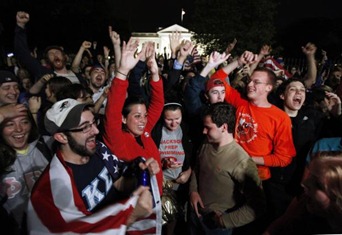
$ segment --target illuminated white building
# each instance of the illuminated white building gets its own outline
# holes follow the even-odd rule
[[[177,31],[181,33],[181,40],[185,39],[186,40],[191,40],[192,38],[193,32],[177,24],[173,25],[163,29],[160,29],[160,31],[153,33],[155,32],[133,32],[132,34],[132,38],[137,39],[139,39],[140,45],[139,51],[141,49],[141,45],[145,42],[150,41],[154,42],[156,46],[156,51],[158,55],[159,55],[164,53],[164,48],[166,48],[167,57],[169,58],[171,53],[170,46],[169,36],[172,32],[176,32]],[[201,55],[203,51],[199,45],[197,45],[197,48],[199,52]]]

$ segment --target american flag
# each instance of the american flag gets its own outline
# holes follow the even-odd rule
[[[266,59],[260,63],[264,65],[263,66],[268,68],[274,71],[274,72],[281,71],[282,71],[284,78],[287,79],[291,78],[292,76],[282,65],[277,62],[274,58],[271,57]]]
[[[57,152],[35,185],[30,198],[28,209],[28,226],[29,234],[116,234],[156,234],[156,214],[153,214],[147,218],[137,221],[127,230],[126,222],[129,216],[132,212],[138,200],[138,196],[133,196],[127,199],[112,204],[94,213],[88,211],[76,187],[73,177],[72,170],[67,166],[59,152]],[[97,150],[95,155],[101,157],[113,177],[113,181],[119,178],[124,168],[120,168],[125,165],[116,156],[111,153],[104,144],[99,142],[97,145]]]

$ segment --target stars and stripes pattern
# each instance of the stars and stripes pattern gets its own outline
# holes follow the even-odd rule
[[[66,165],[60,152],[58,150],[35,185],[29,202],[28,211],[28,226],[29,234],[112,234],[118,235],[125,234],[156,234],[156,215],[155,213],[148,217],[136,222],[127,230],[126,222],[129,216],[133,211],[139,196],[134,196],[108,206],[94,213],[88,211],[76,187],[73,177],[72,170]],[[104,144],[99,142],[97,145],[97,150],[95,155],[102,158],[114,181],[120,177],[125,168],[125,163],[121,161],[114,155],[109,150]]]
[[[274,71],[283,71],[283,75],[285,79],[288,79],[292,77],[292,75],[280,64],[273,58],[267,58],[262,62],[263,66],[270,69]]]

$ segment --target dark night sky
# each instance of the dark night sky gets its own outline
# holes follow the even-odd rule
[[[117,0],[96,0],[94,4],[100,4],[107,1],[109,7],[104,11],[112,11],[118,19],[123,20],[120,22],[125,22],[129,32],[135,31],[142,32],[153,32],[159,27],[166,27],[175,23],[180,24],[186,27],[191,17],[193,10],[193,0],[174,0],[170,1],[164,0],[149,0],[139,1]],[[325,17],[328,19],[341,19],[340,12],[341,6],[340,0],[281,0],[278,13],[275,20],[276,26],[280,32],[292,23],[302,19],[317,17]],[[41,0],[0,0],[0,21],[4,27],[1,36],[2,42],[6,48],[12,47],[13,28],[15,23],[15,13],[18,6],[25,5],[30,8],[35,4],[45,2]],[[63,27],[70,27],[76,31],[78,26],[74,24],[73,19],[61,20],[62,26],[50,26],[49,21],[43,22],[37,22],[32,19],[30,27],[33,31],[41,34],[43,38],[36,39],[41,41],[40,45],[55,39],[54,44],[58,44],[60,39],[55,37],[56,31],[62,31]],[[63,32],[63,36],[60,40],[67,44],[74,45],[69,41],[77,41],[76,45],[80,45],[83,40],[94,40],[97,36],[101,34],[103,38],[107,37],[107,25],[91,25],[92,19],[87,19],[90,24],[84,26],[87,30],[77,33],[74,37]],[[181,8],[184,8],[185,12],[183,24],[180,22]],[[321,30],[314,25],[306,25],[302,27],[310,28],[317,31]],[[42,30],[38,25],[49,25]],[[93,14],[93,20],[102,16]],[[292,36],[299,37],[298,32]],[[93,0],[83,0],[90,2]],[[96,29],[91,30],[92,26]],[[101,38],[96,40],[102,41]]]

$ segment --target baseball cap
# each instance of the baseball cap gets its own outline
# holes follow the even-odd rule
[[[0,85],[4,84],[2,83],[13,82],[18,82],[18,79],[17,78],[12,72],[4,70],[0,70]]]
[[[224,83],[219,79],[212,78],[214,79],[209,79],[206,84],[206,91],[208,91],[213,88],[219,86],[224,87]]]
[[[62,132],[74,128],[78,126],[80,122],[82,113],[85,108],[92,105],[85,103],[81,103],[74,99],[67,98],[69,99],[64,99],[57,102],[47,111],[44,119],[45,129],[52,135],[58,132]]]

